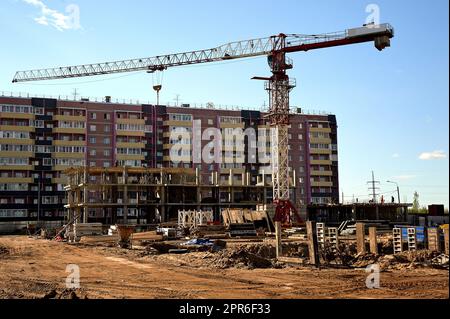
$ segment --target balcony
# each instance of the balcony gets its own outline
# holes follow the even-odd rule
[[[332,161],[330,160],[311,160],[310,163],[312,165],[332,165]]]
[[[193,122],[191,121],[180,121],[172,120],[168,120],[163,122],[163,126],[167,126],[184,127],[189,127],[189,128],[193,126]]]
[[[310,130],[308,131],[313,132],[317,132],[330,133],[332,132],[331,128],[324,128],[312,127],[308,129]]]
[[[18,171],[29,171],[34,170],[34,166],[32,165],[0,165],[0,171],[7,171],[11,170]]]
[[[57,133],[74,134],[84,134],[86,133],[86,129],[84,128],[70,128],[57,127],[53,128],[53,133]]]
[[[21,145],[34,145],[35,143],[36,142],[32,139],[25,139],[7,138],[0,138],[0,143],[2,144]]]
[[[15,158],[29,158],[34,156],[34,153],[32,152],[24,151],[26,152],[18,151],[0,151],[0,157]]]
[[[116,132],[117,135],[122,136],[126,136],[141,137],[145,137],[145,132],[143,130],[139,131],[120,130],[119,130],[119,128]]]
[[[315,137],[311,137],[310,139],[310,143],[317,144],[332,144],[332,142],[331,138],[323,138]]]
[[[20,113],[0,112],[0,118],[20,119],[31,119],[31,120],[35,119],[35,115],[31,113]]]
[[[311,182],[311,187],[333,187],[333,183],[332,182],[328,182],[322,181],[323,182],[313,181],[315,182]]]
[[[144,155],[140,154],[133,155],[125,154],[117,154],[116,156],[116,160],[145,160]]]
[[[60,121],[74,121],[85,122],[86,120],[86,116],[82,116],[64,115],[54,115],[53,118],[53,120]]]
[[[117,142],[116,145],[117,148],[145,148],[145,143],[143,142],[133,142],[135,143],[127,142]]]
[[[332,176],[333,174],[333,172],[331,171],[326,171],[312,170],[310,174],[313,176]]]
[[[57,140],[53,140],[53,141],[52,145],[57,146],[86,146],[86,141],[80,141],[74,140],[76,141]]]
[[[144,119],[140,119],[124,118],[116,118],[116,123],[119,124],[130,124],[145,125],[145,121]]]
[[[0,177],[0,183],[6,183],[4,184],[13,183],[19,183],[23,184],[32,183],[34,182],[34,179],[31,177],[10,177],[4,178],[6,177]]]
[[[315,148],[311,148],[310,151],[311,154],[332,154],[332,150],[330,149],[323,149]]]
[[[72,153],[64,152],[55,152],[53,153],[52,154],[52,158],[69,158],[84,159],[86,154],[84,153],[80,153],[70,152]]]
[[[29,132],[35,132],[35,127],[31,126],[27,126],[11,125],[0,125],[0,130],[5,131],[10,131]]]

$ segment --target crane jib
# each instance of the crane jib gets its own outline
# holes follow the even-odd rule
[[[75,66],[23,71],[17,71],[14,77],[13,83],[21,82],[49,80],[100,75],[129,72],[144,71],[154,72],[164,70],[170,67],[214,62],[269,55],[279,52],[290,53],[350,44],[374,41],[376,46],[380,50],[390,45],[389,39],[394,36],[394,29],[388,23],[378,25],[366,25],[362,27],[350,29],[345,31],[316,35],[281,34],[276,36],[228,43],[215,48],[154,57]]]

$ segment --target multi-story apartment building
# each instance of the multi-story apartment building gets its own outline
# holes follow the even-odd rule
[[[111,103],[109,99],[100,103],[85,100],[77,101],[37,98],[0,97],[0,224],[11,225],[15,223],[39,220],[58,223],[62,221],[66,202],[64,187],[65,183],[64,170],[71,167],[85,166],[92,167],[108,167],[121,166],[158,168],[163,167],[197,168],[200,172],[204,183],[212,183],[215,175],[218,180],[250,178],[256,184],[259,178],[271,179],[270,160],[271,149],[270,128],[264,113],[250,110],[232,111],[228,110],[184,107],[172,107],[148,105]],[[295,181],[291,196],[302,216],[306,215],[306,204],[339,202],[337,127],[335,115],[316,115],[304,114],[299,110],[292,114],[289,130],[289,159],[292,177]],[[222,143],[212,143],[213,139]],[[213,153],[212,146],[217,146]],[[272,193],[266,195],[271,199]]]

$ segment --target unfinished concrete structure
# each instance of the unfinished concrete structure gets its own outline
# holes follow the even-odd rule
[[[396,204],[398,203],[353,203],[351,204],[314,204],[308,205],[307,218],[310,220],[320,222],[325,222],[331,225],[339,225],[346,220],[361,221],[383,221],[392,224],[402,224],[407,222],[408,212],[408,208],[413,204],[405,203]]]
[[[100,222],[106,224],[153,224],[177,219],[179,210],[195,210],[212,211],[217,221],[223,208],[244,208],[255,209],[257,205],[266,204],[270,207],[272,200],[272,186],[270,181],[265,180],[264,174],[256,175],[256,182],[252,182],[253,178],[249,172],[236,175],[230,169],[229,180],[219,180],[217,172],[211,173],[211,182],[206,182],[198,169],[184,168],[146,168],[130,167],[92,168],[70,168],[64,172],[68,177],[68,184],[65,188],[68,198],[68,203],[65,207],[68,211],[67,217],[68,221],[75,219],[80,222]],[[295,189],[295,178],[290,177],[290,187]]]

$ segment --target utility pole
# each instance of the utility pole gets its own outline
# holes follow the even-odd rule
[[[379,195],[377,192],[378,189],[379,191],[379,187],[375,186],[380,184],[380,182],[375,180],[374,176],[374,172],[372,170],[372,180],[368,182],[366,182],[372,186],[370,188],[369,186],[369,191],[371,191],[372,198],[374,203],[377,203],[377,195]]]
[[[174,99],[176,102],[176,106],[179,106],[180,94],[176,94]]]
[[[400,197],[399,186],[397,182],[392,181],[388,181],[386,182],[396,184],[397,191],[398,201],[399,205],[401,202]]]
[[[77,96],[79,95],[76,87],[73,91],[73,95],[75,102],[77,100]]]

